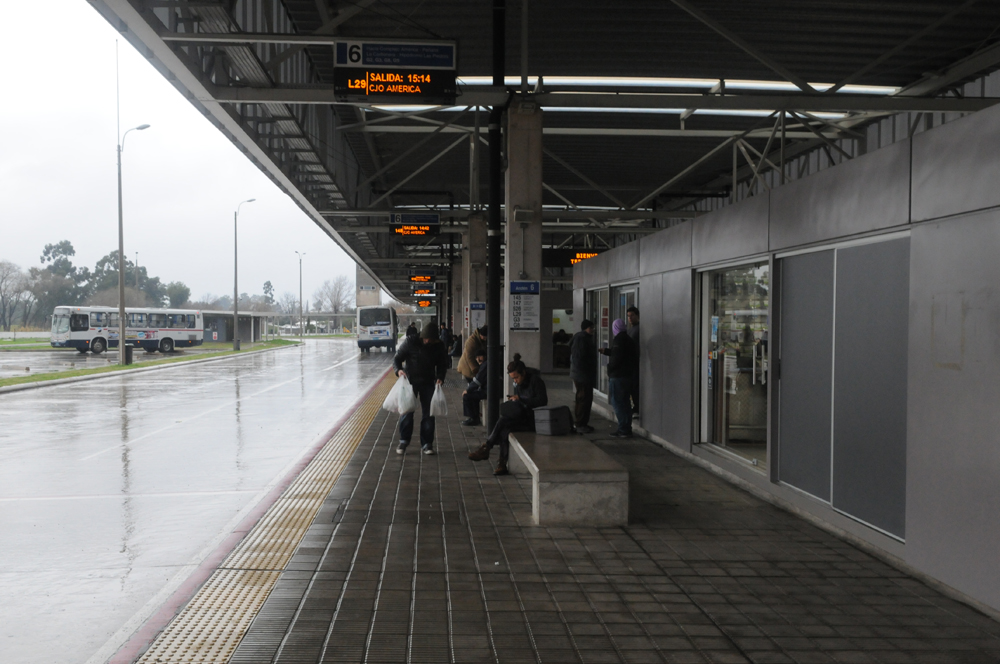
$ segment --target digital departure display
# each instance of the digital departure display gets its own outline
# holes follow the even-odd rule
[[[432,301],[428,300],[421,300],[417,302],[417,306],[423,308],[431,307],[433,303]]]
[[[429,297],[434,295],[433,291],[428,288],[414,288],[413,291],[413,295],[423,296],[427,296]]]
[[[439,230],[439,226],[431,224],[392,224],[391,226],[394,234],[405,236],[413,236],[418,237],[438,234]]]
[[[569,268],[578,263],[584,260],[598,256],[601,252],[594,249],[584,249],[580,250],[572,249],[543,249],[543,266],[550,268]]]
[[[415,283],[429,283],[433,281],[434,277],[430,275],[413,275],[409,277],[410,282]]]
[[[456,74],[454,70],[434,70],[394,69],[347,67],[336,67],[334,71],[334,91],[337,98],[343,101],[448,104],[454,103],[456,96]]]

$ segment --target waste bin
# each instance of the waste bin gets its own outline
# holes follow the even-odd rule
[[[133,357],[134,345],[126,344],[124,348],[125,356],[125,365],[131,365],[133,362]]]

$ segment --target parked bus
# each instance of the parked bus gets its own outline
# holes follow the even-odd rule
[[[194,310],[143,308],[126,308],[126,343],[143,349],[148,352],[160,351],[166,353],[172,352],[176,347],[202,346],[204,329],[202,312]],[[119,313],[117,309],[108,307],[78,307],[60,306],[55,308],[52,316],[51,343],[52,347],[72,347],[83,353],[89,351],[97,355],[109,348],[117,348],[119,341]]]
[[[358,346],[364,352],[370,352],[371,347],[383,347],[388,348],[390,352],[395,352],[398,334],[398,321],[396,312],[393,308],[381,306],[358,307],[357,315]]]

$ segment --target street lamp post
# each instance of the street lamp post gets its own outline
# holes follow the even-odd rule
[[[251,203],[256,200],[253,197],[240,203],[234,213],[234,278],[233,319],[234,326],[233,335],[233,350],[236,351],[240,350],[240,342],[238,328],[238,281],[237,277],[238,257],[237,228],[238,216],[240,208],[244,203]]]
[[[137,250],[136,254],[135,269],[135,275],[136,283],[135,288],[138,294],[139,288],[139,266],[138,257],[139,253]]]
[[[118,224],[119,246],[118,256],[119,262],[118,270],[119,284],[119,364],[125,365],[126,328],[125,299],[125,260],[123,234],[122,156],[125,140],[129,132],[136,130],[143,131],[151,126],[147,124],[143,124],[128,130],[122,135],[117,148],[118,202]]]
[[[304,331],[303,324],[303,311],[302,288],[302,258],[307,254],[304,252],[294,251],[299,256],[300,270],[300,294],[299,303],[300,335],[300,343],[302,340]]]

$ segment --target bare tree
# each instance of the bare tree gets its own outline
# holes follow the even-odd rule
[[[287,315],[298,315],[298,307],[299,301],[297,296],[291,292],[284,292],[278,301],[281,312]]]
[[[23,296],[25,274],[18,265],[6,260],[0,260],[0,326],[5,331],[10,331],[14,316],[14,312]]]
[[[336,314],[343,313],[351,307],[355,300],[355,282],[345,275],[339,275],[332,280],[327,280],[315,291],[314,296],[317,311],[324,311],[328,306],[330,312]]]

